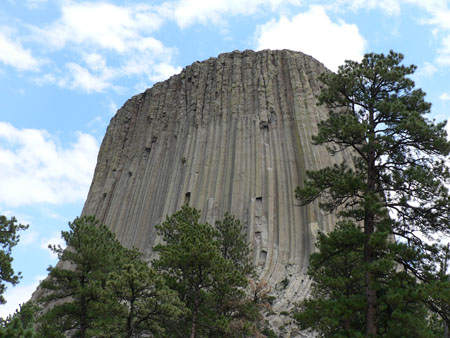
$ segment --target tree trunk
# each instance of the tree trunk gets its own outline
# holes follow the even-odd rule
[[[448,243],[445,252],[445,256],[444,261],[441,268],[442,275],[447,275],[448,264],[450,247],[450,243]],[[443,317],[444,336],[444,338],[450,338],[449,325],[448,321],[444,318]]]
[[[133,335],[134,328],[133,327],[134,309],[134,302],[131,302],[130,310],[129,314],[127,318],[127,338],[131,338]]]
[[[377,307],[377,299],[376,290],[373,289],[374,275],[369,271],[365,271],[365,281],[366,303],[366,336],[369,337],[376,336],[377,332],[376,322],[377,316],[376,305]],[[365,231],[366,237],[364,245],[364,260],[366,264],[371,264],[373,261],[373,257],[374,255],[372,246],[369,243],[370,238],[373,233],[374,229],[373,222],[373,215],[369,215],[365,221]]]
[[[373,282],[373,276],[370,272],[366,272],[366,299],[367,303],[366,314],[366,337],[375,337],[377,333],[376,321],[377,317],[376,304],[377,306],[377,298],[376,291],[370,286]]]
[[[86,296],[81,296],[80,299],[80,316],[80,333],[79,337],[81,338],[85,338],[88,324],[87,326],[87,301]]]
[[[368,140],[369,150],[367,156],[367,183],[365,195],[368,200],[364,201],[365,205],[364,226],[365,239],[364,244],[364,262],[369,266],[374,260],[374,249],[369,242],[375,230],[375,218],[376,216],[373,210],[370,210],[373,206],[366,203],[376,203],[377,199],[375,193],[377,182],[376,159],[375,146],[376,140],[374,130],[375,123],[374,120],[374,111],[373,107],[369,107],[369,124],[371,128],[368,134]],[[366,337],[375,337],[377,333],[377,328],[376,324],[377,318],[377,297],[376,290],[373,289],[374,280],[374,276],[369,267],[369,270],[365,272],[366,311]]]
[[[190,338],[195,338],[196,324],[196,311],[193,311],[192,317],[191,334]]]

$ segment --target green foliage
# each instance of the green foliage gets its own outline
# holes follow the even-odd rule
[[[267,324],[262,331],[262,333],[265,337],[270,338],[278,338],[278,337],[275,333],[270,327],[268,324]]]
[[[317,244],[319,252],[312,254],[308,273],[314,281],[310,298],[300,303],[294,316],[300,328],[305,329],[311,328],[319,333],[321,337],[364,337],[366,304],[365,293],[365,274],[366,270],[363,253],[364,234],[359,227],[350,222],[341,222],[327,235],[320,233]],[[397,269],[389,251],[385,251],[383,256],[377,257],[374,264],[377,296],[378,335],[384,337],[435,337],[433,328],[428,321],[429,315],[422,301],[422,288],[415,278],[401,269]],[[393,245],[386,241],[380,241],[388,246]]]
[[[443,251],[439,252],[441,255],[440,260],[441,266],[436,278],[429,280],[421,285],[425,290],[424,294],[428,296],[427,303],[434,313],[438,313],[442,321],[435,320],[435,323],[438,330],[442,331],[441,337],[450,338],[449,326],[450,328],[450,276],[448,273],[448,265],[450,258],[450,251],[449,253],[450,242]]]
[[[288,286],[290,281],[289,280],[286,276],[280,283],[283,289],[286,289]]]
[[[140,255],[137,251],[131,250],[118,262],[121,270],[110,274],[102,299],[104,306],[103,320],[99,321],[96,326],[99,337],[140,337],[144,335],[165,336],[166,332],[165,327],[167,322],[177,320],[185,311],[184,304],[180,302],[177,293],[167,287],[163,278],[159,275],[145,262],[140,259]]]
[[[15,314],[8,316],[7,320],[2,320],[0,327],[0,338],[10,338],[14,337],[29,338],[37,338],[37,335],[34,330],[33,326],[35,319],[36,313],[38,310],[38,306],[30,302],[28,302],[21,305],[19,310],[16,310]]]
[[[114,236],[104,225],[100,225],[94,217],[81,217],[69,223],[70,231],[62,231],[62,236],[67,246],[67,250],[58,245],[52,245],[48,247],[59,256],[60,262],[58,266],[49,268],[49,277],[42,282],[41,286],[50,291],[47,296],[43,298],[43,302],[53,307],[40,319],[45,323],[58,326],[59,332],[70,332],[79,337],[86,337],[91,335],[93,325],[99,318],[98,310],[102,291],[106,284],[110,272],[114,269],[115,263],[122,248]],[[59,301],[56,305],[55,301]]]
[[[231,261],[236,269],[246,276],[253,276],[255,267],[250,258],[250,250],[246,236],[243,232],[242,226],[239,220],[229,213],[225,213],[223,221],[216,221],[215,228],[218,233],[216,236],[221,254],[223,258]]]
[[[45,337],[63,337],[67,334],[76,337],[137,337],[147,334],[164,334],[164,322],[168,316],[175,321],[184,309],[176,294],[165,285],[163,279],[154,272],[142,259],[141,255],[138,251],[124,248],[115,238],[114,234],[105,226],[100,224],[94,217],[81,217],[68,224],[71,230],[62,232],[62,236],[67,246],[66,250],[59,246],[50,246],[60,260],[57,267],[49,267],[49,278],[42,282],[41,286],[49,291],[42,301],[51,308],[39,318],[39,333]]]
[[[431,335],[430,316],[423,306],[439,314],[444,321],[448,321],[449,309],[443,305],[450,302],[447,279],[439,277],[438,264],[442,259],[442,247],[437,243],[431,243],[432,235],[450,236],[450,199],[447,186],[450,182],[450,173],[445,163],[450,152],[450,146],[445,129],[445,122],[435,124],[427,118],[431,105],[424,100],[425,92],[414,88],[414,83],[409,77],[417,67],[400,65],[404,56],[391,51],[388,55],[367,53],[361,63],[350,61],[340,67],[338,73],[325,73],[320,77],[325,85],[319,96],[319,103],[329,108],[329,118],[319,123],[318,134],[312,139],[316,145],[325,144],[332,155],[349,149],[352,160],[314,172],[309,172],[304,186],[296,189],[296,195],[304,205],[320,199],[320,206],[326,211],[336,211],[343,221],[332,233],[319,235],[320,253],[312,255],[310,273],[314,281],[313,298],[302,303],[296,316],[300,326],[313,328],[324,336],[409,336],[405,328],[415,328],[411,336],[426,337]]]
[[[171,336],[178,337],[190,336],[195,337],[232,337],[255,333],[261,317],[260,310],[266,294],[258,290],[253,298],[249,297],[245,291],[249,283],[248,278],[252,273],[254,269],[249,260],[249,251],[247,242],[239,222],[230,215],[226,215],[222,222],[217,222],[215,228],[209,224],[200,222],[200,211],[184,205],[181,210],[170,217],[163,223],[157,227],[158,231],[164,242],[154,248],[159,254],[159,258],[153,262],[153,266],[165,277],[170,287],[178,292],[180,298],[189,310],[183,320],[172,326]]]
[[[12,216],[9,220],[5,215],[0,215],[0,286],[0,304],[4,304],[7,302],[3,296],[6,289],[6,285],[5,282],[13,285],[17,285],[21,276],[20,272],[16,274],[13,269],[11,264],[13,260],[11,253],[13,247],[18,243],[20,236],[18,235],[18,231],[27,229],[29,225],[18,224],[16,219]]]
[[[302,303],[295,317],[302,329],[312,328],[317,331],[324,337],[340,336],[357,337],[356,333],[362,330],[362,324],[364,320],[365,299],[363,295],[364,287],[364,281],[363,260],[360,253],[362,249],[362,233],[350,223],[343,223],[340,227],[327,236],[320,232],[317,246],[320,252],[312,255],[308,272],[315,282],[312,287],[311,298]]]

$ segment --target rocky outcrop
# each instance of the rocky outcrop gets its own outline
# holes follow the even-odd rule
[[[305,277],[310,254],[314,249],[315,236],[318,230],[327,231],[333,227],[334,215],[321,213],[317,205],[301,207],[294,197],[295,188],[305,179],[305,172],[345,160],[343,153],[331,158],[325,148],[311,145],[311,136],[317,132],[317,122],[326,116],[326,110],[316,105],[316,96],[321,88],[317,76],[326,70],[323,65],[309,56],[298,52],[265,50],[260,52],[249,51],[226,53],[202,62],[196,62],[171,78],[128,100],[111,121],[101,147],[93,181],[82,214],[94,215],[113,230],[124,245],[137,247],[151,258],[153,246],[159,241],[154,227],[186,203],[200,209],[205,220],[212,223],[228,211],[238,217],[244,224],[260,276],[268,281],[277,297],[274,307],[275,313],[288,309],[292,302],[302,298],[308,293],[310,281]]]

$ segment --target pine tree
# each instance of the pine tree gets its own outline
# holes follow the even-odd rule
[[[219,249],[220,249],[222,257],[232,261],[233,265],[243,274],[247,276],[252,276],[254,273],[255,267],[251,260],[251,254],[246,235],[242,230],[242,226],[239,220],[229,213],[225,213],[223,220],[215,222],[215,228],[218,232],[216,236],[218,240]]]
[[[70,230],[61,232],[67,246],[66,250],[60,246],[50,246],[60,260],[58,266],[49,268],[49,277],[40,285],[49,292],[42,300],[50,309],[38,318],[39,336],[57,338],[69,335],[75,337],[139,337],[143,335],[164,336],[165,330],[164,326],[168,318],[176,321],[185,309],[175,292],[165,285],[165,280],[154,271],[142,258],[142,254],[136,250],[123,247],[108,228],[99,223],[93,216],[77,218],[69,224]]]
[[[319,252],[312,255],[308,272],[314,282],[311,289],[311,298],[299,303],[294,317],[301,329],[311,329],[317,332],[322,337],[364,337],[366,303],[365,296],[365,265],[363,252],[364,234],[359,227],[351,222],[341,222],[336,225],[336,229],[328,234],[320,233],[318,237],[317,246]],[[438,337],[434,327],[429,321],[430,314],[422,300],[422,287],[415,277],[403,270],[397,268],[393,255],[394,250],[390,251],[391,242],[381,238],[377,247],[378,256],[376,261],[377,303],[377,335],[381,337]],[[386,247],[381,251],[381,243]]]
[[[36,338],[38,337],[33,327],[35,322],[35,317],[39,307],[31,302],[28,302],[21,305],[19,309],[14,314],[3,320],[0,326],[0,338],[10,338],[14,337],[29,338]]]
[[[431,309],[436,313],[438,313],[441,319],[442,331],[442,337],[446,338],[450,338],[450,334],[449,330],[450,324],[450,276],[448,273],[448,266],[450,259],[450,244],[449,242],[441,252],[440,264],[438,273],[436,278],[421,285],[422,288],[425,288],[425,293],[428,297],[427,302]]]
[[[329,118],[319,123],[318,133],[313,139],[314,144],[326,144],[331,156],[346,149],[352,154],[353,164],[346,162],[314,172],[309,172],[304,186],[297,189],[296,194],[304,205],[320,198],[320,206],[327,211],[337,211],[341,218],[353,223],[362,233],[361,251],[351,251],[360,255],[364,284],[363,296],[364,300],[364,331],[366,336],[375,336],[381,331],[379,325],[387,322],[382,320],[384,303],[383,296],[386,292],[385,277],[401,267],[407,280],[410,275],[423,284],[438,283],[436,261],[442,248],[430,241],[434,235],[450,236],[450,199],[446,185],[450,180],[449,170],[445,162],[450,151],[444,122],[436,123],[425,116],[430,113],[431,105],[424,100],[425,94],[422,90],[414,88],[414,83],[409,77],[417,67],[400,65],[404,56],[391,51],[388,55],[369,53],[360,63],[348,61],[335,73],[324,73],[321,78],[324,86],[319,96],[319,104],[325,105],[329,111]],[[422,295],[416,295],[434,311],[440,310],[433,306],[438,299],[432,300],[425,287],[421,287]],[[440,316],[446,316],[441,310]]]
[[[0,304],[4,304],[7,302],[3,296],[6,289],[6,285],[5,282],[9,283],[13,285],[17,285],[21,276],[20,272],[16,274],[12,266],[13,259],[11,255],[12,249],[18,242],[20,238],[18,231],[27,229],[29,225],[18,224],[16,218],[12,216],[9,220],[5,215],[0,215],[0,286]]]
[[[181,303],[176,292],[167,287],[163,278],[154,271],[142,258],[140,253],[134,250],[126,250],[117,263],[121,267],[118,271],[110,274],[101,300],[103,304],[103,318],[95,323],[98,337],[139,337],[147,335],[162,337],[166,336],[165,326],[168,321],[176,321],[186,310],[183,303]]]
[[[57,254],[60,261],[57,267],[49,267],[49,277],[40,284],[42,288],[49,290],[48,295],[43,298],[42,302],[50,306],[50,310],[41,317],[41,331],[48,330],[42,334],[50,336],[49,330],[56,334],[68,332],[73,336],[82,338],[91,336],[94,325],[101,317],[101,305],[100,298],[110,274],[115,268],[115,263],[122,249],[120,243],[115,239],[114,235],[106,226],[100,224],[93,216],[77,218],[69,224],[70,231],[62,231],[62,236],[67,246],[66,250],[59,245],[49,245],[50,249]]]
[[[260,318],[257,302],[247,296],[246,291],[253,268],[250,263],[248,245],[239,221],[227,214],[223,222],[218,222],[215,228],[209,224],[200,222],[200,211],[184,205],[181,210],[170,217],[163,223],[157,227],[158,231],[164,242],[154,247],[159,254],[159,258],[153,262],[153,266],[165,277],[169,286],[178,292],[180,298],[189,310],[188,315],[181,321],[172,326],[171,336],[178,337],[232,337],[255,333],[258,327]]]

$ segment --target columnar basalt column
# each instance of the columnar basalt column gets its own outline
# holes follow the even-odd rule
[[[213,223],[228,211],[238,217],[245,226],[260,276],[268,281],[277,297],[274,307],[275,311],[287,310],[292,302],[303,298],[309,290],[309,280],[305,278],[310,254],[314,249],[317,231],[329,231],[335,224],[334,215],[322,213],[316,205],[301,207],[294,197],[295,188],[303,182],[306,170],[313,170],[346,160],[344,152],[332,158],[324,147],[312,145],[311,138],[317,131],[317,123],[326,116],[326,109],[317,106],[316,97],[320,90],[319,74],[327,71],[321,63],[302,53],[285,50],[279,51],[264,50],[260,52],[249,51],[226,53],[202,62],[196,62],[181,72],[128,100],[111,121],[101,147],[93,181],[83,211],[84,215],[94,215],[113,230],[124,245],[137,247],[150,258],[153,246],[159,241],[154,227],[186,203],[201,210],[203,219]]]

